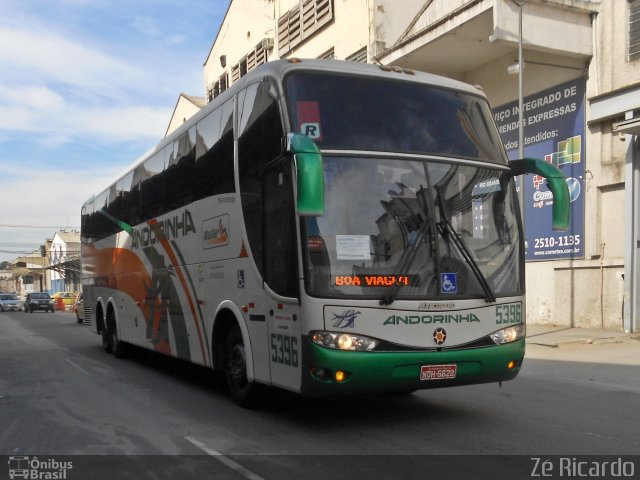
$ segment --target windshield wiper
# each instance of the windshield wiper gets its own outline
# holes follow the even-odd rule
[[[488,303],[492,303],[496,302],[496,297],[494,293],[477,263],[473,258],[472,255],[465,242],[461,239],[449,220],[448,215],[443,202],[443,196],[439,186],[436,186],[438,208],[440,215],[440,232],[443,237],[448,236],[452,242],[457,248],[465,261],[479,282],[485,294],[485,299]]]
[[[429,213],[433,210],[433,206],[427,202],[425,191],[421,184],[420,192],[422,193],[424,203],[423,212],[424,218],[422,224],[409,248],[404,251],[401,259],[399,271],[397,277],[406,275],[416,256],[418,250],[422,241],[428,232],[430,232],[429,236],[430,240],[430,252],[432,256],[436,258],[436,272],[438,267],[437,254],[437,237],[435,233],[435,222],[434,217]],[[391,288],[388,294],[379,300],[380,305],[389,305],[394,302],[401,288],[401,284],[397,281]]]

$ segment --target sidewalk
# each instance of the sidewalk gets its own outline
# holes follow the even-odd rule
[[[527,324],[527,332],[526,336],[527,344],[532,345],[539,345],[553,348],[557,348],[563,345],[574,344],[596,344],[637,342],[640,347],[640,333],[629,334],[619,331],[606,330],[591,328],[575,328],[563,326]]]

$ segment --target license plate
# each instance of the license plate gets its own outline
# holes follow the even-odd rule
[[[423,381],[444,380],[453,379],[456,377],[457,371],[457,365],[453,364],[448,365],[433,365],[421,366],[420,375],[420,380]]]

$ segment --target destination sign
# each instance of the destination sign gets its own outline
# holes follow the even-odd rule
[[[413,286],[416,279],[416,275],[364,275],[343,275],[335,277],[335,286],[342,286],[375,287],[389,287],[397,285],[404,287],[405,286]]]

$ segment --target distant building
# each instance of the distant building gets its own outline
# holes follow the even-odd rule
[[[0,293],[10,293],[17,292],[16,283],[17,280],[12,270],[0,270]]]
[[[17,293],[22,296],[31,292],[50,292],[50,284],[51,286],[49,271],[47,270],[48,262],[47,252],[49,251],[51,240],[47,239],[42,249],[35,250],[27,255],[16,258],[13,262],[13,267],[12,272],[17,278]]]
[[[200,110],[207,102],[204,97],[191,96],[184,93],[181,93],[174,109],[174,111],[167,129],[164,136],[167,136],[188,119]]]
[[[80,290],[81,281],[80,276],[80,233],[76,231],[67,231],[61,230],[54,234],[49,252],[49,263],[48,270],[50,270],[51,284],[52,293],[60,291],[69,291],[76,292]]]

